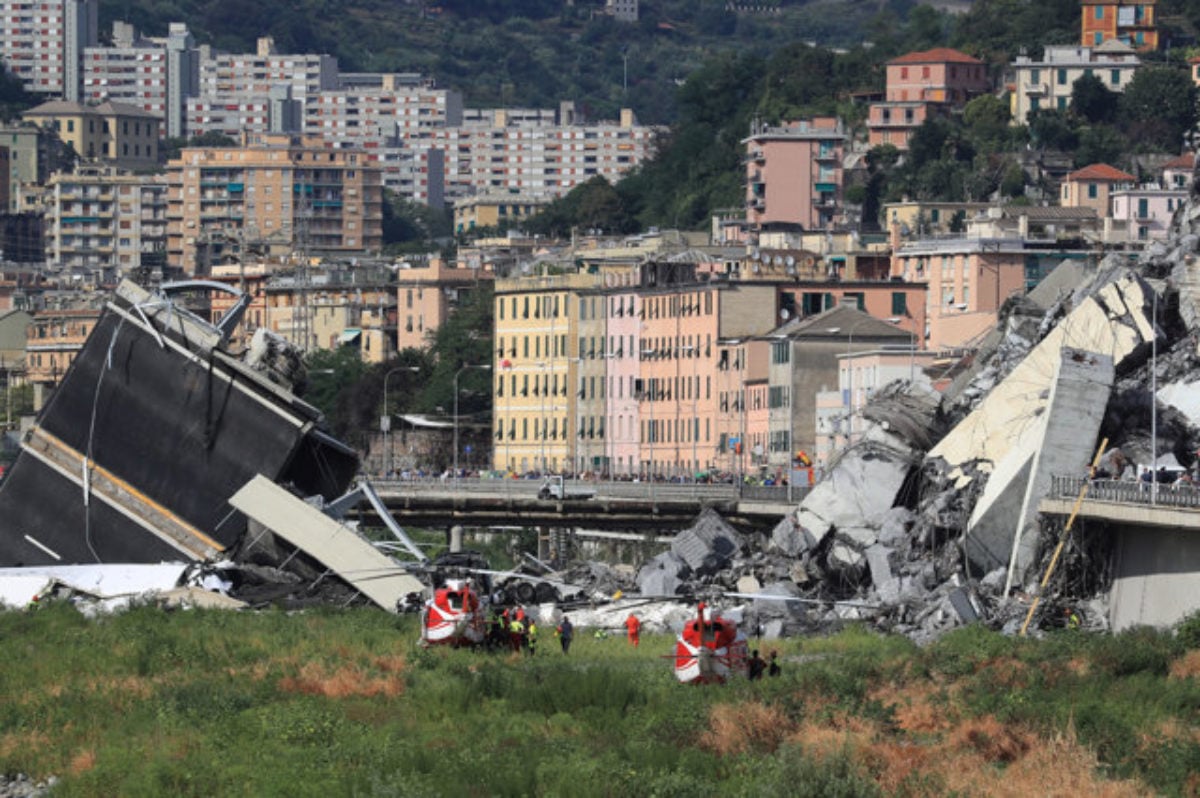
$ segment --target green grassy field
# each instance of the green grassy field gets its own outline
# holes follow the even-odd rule
[[[86,620],[65,604],[0,614],[5,665],[0,671],[0,772],[60,777],[55,795],[114,796],[544,795],[548,796],[863,795],[1094,795],[1195,794],[1200,787],[1200,623],[1192,621],[1176,636],[1144,632],[1112,637],[1065,632],[1042,641],[1010,639],[973,627],[919,650],[905,640],[852,629],[834,637],[770,643],[784,659],[780,678],[703,688],[675,684],[670,667],[671,638],[649,635],[635,651],[623,639],[594,640],[582,629],[568,657],[546,636],[536,657],[417,648],[415,618],[395,618],[375,610],[245,613],[140,609],[98,620]]]

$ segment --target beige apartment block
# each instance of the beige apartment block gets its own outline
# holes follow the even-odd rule
[[[1010,96],[1013,125],[1029,124],[1031,113],[1046,109],[1065,111],[1069,109],[1075,82],[1086,75],[1097,77],[1109,91],[1120,93],[1124,91],[1141,65],[1134,49],[1119,40],[1111,39],[1095,47],[1059,46],[1047,46],[1041,60],[1034,60],[1027,56],[1018,56],[1012,66],[1016,89]]]
[[[33,384],[35,409],[41,409],[48,392],[58,385],[93,330],[100,316],[102,295],[97,294],[89,298],[65,298],[58,306],[36,311],[28,328],[25,362],[27,380]]]
[[[56,268],[90,270],[116,269],[122,275],[140,266],[162,266],[165,262],[166,238],[166,182],[160,175],[137,175],[111,167],[80,167],[74,173],[57,173],[51,177],[41,199],[45,222],[47,260]]]
[[[212,264],[202,255],[206,242],[215,236],[278,239],[299,250],[348,254],[377,252],[382,244],[382,193],[379,172],[359,150],[326,150],[319,139],[282,135],[247,135],[238,148],[184,148],[179,159],[168,162],[168,255],[170,263],[190,274],[207,274]]]
[[[506,193],[496,193],[473,196],[460,199],[454,203],[454,229],[456,233],[470,233],[478,229],[490,228],[503,232],[541,211],[549,202],[549,198]]]

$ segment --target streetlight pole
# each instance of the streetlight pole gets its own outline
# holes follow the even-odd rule
[[[459,394],[458,385],[459,376],[465,371],[474,368],[484,370],[491,370],[492,366],[488,364],[466,364],[456,371],[453,380],[453,469],[454,483],[457,488],[459,476],[458,459],[459,442],[458,427],[459,412],[458,407]]]
[[[392,471],[394,466],[392,450],[389,446],[389,435],[391,424],[391,417],[389,412],[388,395],[388,385],[390,377],[395,373],[403,371],[420,372],[420,367],[414,366],[400,366],[390,370],[385,374],[383,396],[383,413],[381,419],[381,428],[384,440],[384,475],[386,476]]]
[[[1158,485],[1157,460],[1157,338],[1158,329],[1157,308],[1157,293],[1155,289],[1152,295],[1152,347],[1151,402],[1152,408],[1151,426],[1152,448],[1151,475],[1151,504],[1156,504]]]

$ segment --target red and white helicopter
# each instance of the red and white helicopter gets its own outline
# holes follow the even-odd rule
[[[435,589],[432,597],[425,602],[421,614],[421,645],[426,646],[432,645],[469,646],[479,645],[484,641],[486,633],[486,618],[482,604],[470,581],[466,579],[448,579],[442,586]]]
[[[748,671],[748,645],[744,633],[740,631],[734,621],[716,614],[702,600],[698,605],[697,616],[687,621],[677,638],[674,659],[674,674],[681,683],[690,684],[724,683],[731,675],[747,676]]]

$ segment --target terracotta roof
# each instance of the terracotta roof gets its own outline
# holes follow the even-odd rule
[[[896,64],[956,63],[977,64],[983,64],[980,60],[950,48],[936,48],[926,51],[909,53],[896,58],[888,62],[889,65]]]
[[[1185,153],[1163,164],[1161,169],[1192,169],[1195,164],[1195,153]]]
[[[1137,179],[1133,176],[1106,164],[1092,164],[1067,175],[1066,180],[1094,180],[1116,182],[1131,182]]]

